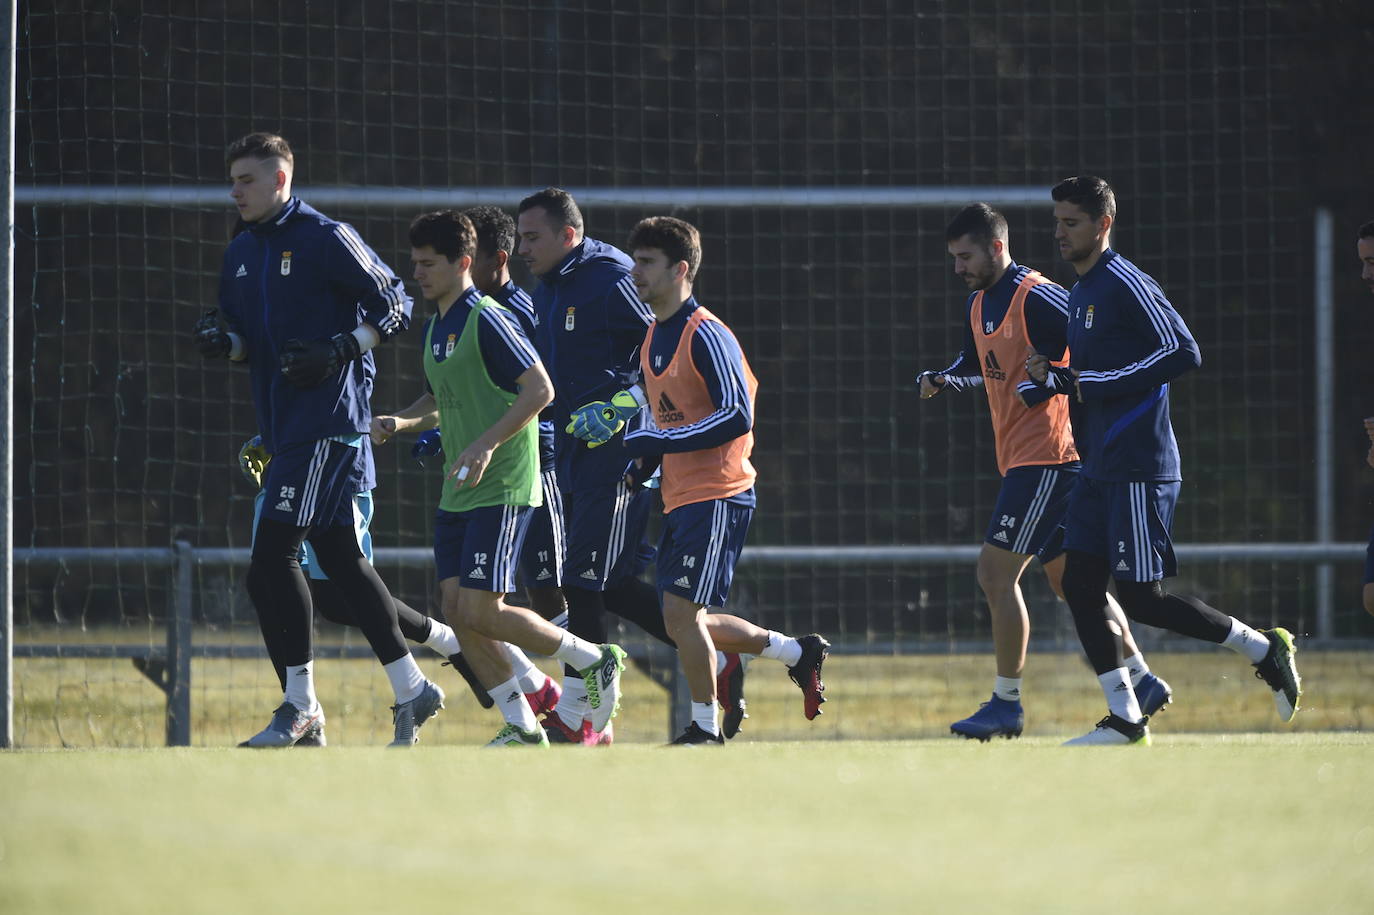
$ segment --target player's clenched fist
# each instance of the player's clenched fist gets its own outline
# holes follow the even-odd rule
[[[385,444],[396,431],[397,426],[395,416],[373,416],[370,425],[370,437],[373,444],[378,445]]]
[[[232,339],[221,326],[217,309],[210,309],[202,315],[193,330],[195,344],[203,357],[210,358],[226,358],[232,350]]]
[[[942,390],[947,383],[946,377],[940,373],[928,371],[923,371],[917,377],[917,381],[921,399],[927,399],[932,398]]]

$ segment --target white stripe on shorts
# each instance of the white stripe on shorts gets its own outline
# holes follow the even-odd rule
[[[1048,468],[1041,470],[1040,480],[1032,500],[1027,508],[1025,516],[1022,520],[1022,526],[1013,543],[1012,550],[1017,553],[1030,554],[1029,544],[1040,521],[1057,482],[1058,471]]]
[[[543,491],[544,507],[548,514],[554,555],[552,559],[556,582],[561,583],[563,579],[563,570],[566,553],[566,536],[563,505],[561,491],[557,484],[556,470],[551,469],[541,473],[541,479]]]
[[[608,540],[603,559],[603,569],[601,577],[603,586],[608,583],[609,576],[615,563],[624,549],[627,524],[628,507],[633,493],[623,482],[616,485],[616,497],[613,505],[611,522]]]
[[[728,512],[725,501],[718,499],[713,502],[712,526],[706,554],[703,558],[698,586],[693,599],[698,605],[705,606],[710,603],[710,592],[719,570],[726,538],[726,523],[728,519]]]
[[[318,440],[308,468],[304,490],[301,494],[296,523],[297,527],[310,527],[313,519],[322,475],[329,451],[329,440]]]
[[[1153,573],[1150,557],[1147,492],[1147,484],[1143,482],[1133,482],[1129,484],[1132,522],[1131,527],[1135,544],[1135,581],[1151,581]]]

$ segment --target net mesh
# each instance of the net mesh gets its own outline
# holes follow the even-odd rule
[[[1311,451],[1310,210],[1296,183],[1301,150],[1293,124],[1302,75],[1282,52],[1300,27],[1283,4],[1230,0],[1203,6],[1130,2],[1094,10],[1063,0],[1013,12],[996,3],[673,4],[651,12],[603,2],[315,4],[164,2],[59,3],[23,10],[19,53],[18,192],[47,188],[224,188],[224,145],[253,128],[279,131],[294,143],[301,196],[316,188],[516,188],[509,202],[540,186],[698,189],[1038,185],[1078,172],[1108,176],[1121,203],[1115,246],[1160,281],[1200,341],[1205,368],[1174,386],[1174,416],[1188,474],[1174,532],[1180,542],[1306,540],[1315,526],[1307,454]],[[964,290],[948,268],[942,233],[953,207],[676,207],[702,230],[706,250],[697,293],[735,329],[760,380],[756,442],[760,502],[750,542],[769,545],[976,544],[999,486],[986,407],[977,392],[920,403],[912,383],[916,370],[946,365],[959,346]],[[219,260],[232,223],[227,203],[106,205],[80,200],[18,207],[15,543],[20,547],[248,546],[253,493],[233,469],[238,445],[255,431],[246,378],[232,366],[202,364],[187,331],[216,295]],[[745,565],[736,584],[736,609],[774,629],[824,632],[854,651],[951,654],[989,637],[987,613],[969,566],[858,562],[839,565]],[[171,594],[165,568],[74,559],[19,564],[16,615],[21,642],[161,645]],[[250,719],[270,705],[270,670],[247,654],[255,642],[240,569],[202,566],[194,606],[198,642],[242,642],[245,656],[198,680],[198,702]],[[1314,629],[1311,568],[1235,560],[1187,565],[1179,585],[1256,624]],[[80,658],[44,680],[21,662],[21,742],[161,742],[160,728],[113,732],[90,724],[56,737],[48,723],[127,674],[127,658]],[[379,452],[378,544],[427,547],[437,481],[398,448]],[[404,276],[410,211],[345,203],[321,208],[348,222]],[[1047,204],[1008,207],[1013,255],[1067,284],[1072,277],[1056,260]],[[380,351],[376,407],[408,404],[422,383],[413,338]],[[1037,641],[1074,649],[1068,617],[1035,574],[1028,586]],[[1336,635],[1367,636],[1356,567],[1338,567]],[[585,210],[589,235],[618,244],[648,208],[597,206]],[[417,607],[429,604],[429,571],[384,569],[392,589]],[[356,676],[369,689],[360,716],[384,707],[383,682],[363,665]],[[123,701],[156,711],[162,697],[136,676]],[[902,693],[895,674],[874,674],[851,691]],[[1340,531],[1355,540],[1357,506],[1341,505]]]

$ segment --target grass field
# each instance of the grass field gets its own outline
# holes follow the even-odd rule
[[[762,660],[752,663],[746,689],[751,713],[739,742],[762,740],[865,740],[939,737],[948,733],[948,723],[972,712],[990,693],[991,660],[983,655],[835,656],[824,667],[830,700],[821,719],[807,723],[800,714],[800,696],[779,664]],[[1368,685],[1374,681],[1374,656],[1367,652],[1301,651],[1298,658],[1306,686],[1302,710],[1291,727],[1278,723],[1269,692],[1242,659],[1217,648],[1200,652],[1150,654],[1151,665],[1175,687],[1175,703],[1154,721],[1155,733],[1374,730],[1374,704],[1368,700]],[[16,660],[15,740],[20,748],[158,747],[164,743],[165,696],[125,659],[21,659]],[[262,728],[280,697],[279,687],[263,659],[243,658],[232,660],[195,659],[192,666],[193,746],[229,746]],[[1025,685],[1028,736],[1065,737],[1084,732],[1105,713],[1101,694],[1080,653],[1032,654],[1028,663]],[[391,693],[375,661],[326,659],[317,664],[319,693],[328,717],[330,742],[339,746],[377,745],[389,741]],[[474,745],[489,739],[500,725],[494,713],[481,711],[455,673],[431,657],[420,664],[449,693],[448,709],[425,729],[425,744]],[[632,667],[627,673],[623,709],[616,723],[617,742],[660,743],[668,737],[666,692]]]
[[[228,749],[25,751],[0,754],[0,913],[273,912],[1087,912],[1367,912],[1374,893],[1374,792],[1369,791],[1371,734],[1316,733],[1285,735],[1161,735],[1152,748],[1066,750],[1047,737],[983,745],[953,740],[735,743],[721,750],[636,746],[520,752],[423,745],[410,752],[368,748],[253,753]]]

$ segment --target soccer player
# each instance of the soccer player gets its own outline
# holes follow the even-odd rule
[[[553,461],[553,422],[539,421],[540,469],[542,504],[533,508],[518,562],[518,574],[534,611],[566,629],[567,609],[561,586],[565,548],[561,495],[558,490]],[[518,319],[527,337],[533,340],[536,324],[530,296],[512,282],[507,265],[515,243],[515,221],[500,208],[487,205],[463,211],[476,231],[477,245],[470,270],[475,288],[509,310]],[[520,649],[503,642],[501,647],[536,717],[555,708],[561,696],[558,684],[537,668]],[[395,433],[395,418],[382,416],[373,419],[373,442],[378,445]],[[609,730],[596,736],[587,725],[583,739],[609,739]]]
[[[701,261],[699,230],[682,220],[655,216],[637,223],[627,245],[634,259],[631,275],[639,296],[656,315],[638,352],[649,408],[643,412],[643,424],[624,433],[624,452],[642,463],[661,464],[661,489],[666,517],[657,555],[657,576],[665,626],[676,644],[692,695],[692,720],[674,743],[681,745],[724,743],[716,717],[717,649],[781,660],[802,692],[806,718],[815,719],[825,698],[821,672],[830,644],[816,633],[796,638],[763,629],[738,617],[708,611],[723,607],[755,506],[755,471],[750,462],[756,381],[733,333],[693,297],[692,286]],[[625,425],[612,400],[599,411],[579,410],[572,431],[592,443],[603,446]]]
[[[461,649],[450,626],[411,607],[393,595],[400,631],[407,640],[425,645],[441,655],[462,675],[483,707],[490,708],[492,701],[461,654]],[[346,600],[312,557],[314,551],[308,539],[303,543],[299,561],[308,583],[314,608],[323,618],[340,625],[358,628],[357,620],[352,615]],[[365,484],[360,463],[355,462],[349,488],[356,490],[353,499],[353,522],[360,549],[369,563],[374,560],[370,525],[373,515],[373,498],[371,489],[358,489]],[[262,476],[272,456],[262,447],[260,436],[254,436],[241,447],[238,456],[240,470],[256,489],[253,527],[255,534],[267,491],[262,488]],[[317,723],[294,746],[324,747],[327,743],[322,723]],[[286,683],[286,669],[275,667],[284,691]]]
[[[1201,364],[1199,347],[1156,281],[1109,247],[1117,210],[1113,191],[1105,180],[1090,175],[1064,179],[1052,189],[1057,240],[1061,254],[1079,276],[1069,295],[1068,366],[1054,366],[1047,354],[1032,354],[1026,361],[1031,380],[1069,398],[1074,407],[1073,429],[1084,467],[1072,491],[1066,515],[1064,589],[1082,643],[1107,699],[1109,712],[1090,733],[1067,742],[1071,745],[1149,743],[1149,729],[1123,660],[1122,632],[1105,609],[1108,583],[1114,577],[1120,602],[1130,619],[1226,647],[1245,656],[1272,691],[1280,718],[1289,722],[1299,708],[1301,689],[1292,635],[1283,628],[1259,631],[1195,598],[1166,592],[1160,580],[1177,574],[1170,530],[1181,481],[1179,452],[1170,421],[1169,381]]]
[[[411,405],[395,414],[394,432],[432,424],[436,409],[446,455],[455,455],[445,481],[435,524],[435,557],[444,613],[507,723],[491,745],[548,745],[548,739],[497,642],[507,642],[535,653],[555,657],[576,670],[585,684],[592,730],[602,732],[617,711],[624,652],[616,645],[591,643],[557,627],[530,610],[506,604],[503,596],[515,589],[515,561],[533,508],[542,502],[536,417],[554,396],[548,375],[515,316],[472,286],[471,266],[477,242],[471,220],[459,213],[444,211],[419,215],[409,228],[415,279],[437,312],[425,325],[423,361],[428,390]]]
[[[272,663],[286,670],[284,697],[267,728],[245,742],[250,747],[290,747],[324,721],[313,680],[312,600],[297,557],[308,533],[321,569],[330,577],[384,669],[395,693],[393,746],[413,746],[423,723],[443,707],[444,692],[422,675],[399,630],[394,600],[360,549],[354,530],[350,474],[359,473],[369,489],[376,478],[368,439],[370,382],[375,372],[371,348],[408,327],[412,303],[398,279],[349,226],[326,217],[291,194],[294,157],[287,141],[274,134],[252,133],[232,143],[226,154],[232,196],[245,229],[225,249],[219,301],[227,332],[213,310],[195,325],[195,343],[204,357],[247,361],[263,449],[274,455],[262,482],[268,494],[256,531],[247,583]]]
[[[637,415],[644,399],[636,385],[639,375],[638,350],[654,314],[639,299],[629,275],[632,262],[615,247],[585,236],[582,213],[569,193],[551,186],[522,199],[517,209],[518,252],[540,283],[532,294],[537,322],[535,345],[554,383],[555,399],[545,415],[554,421],[556,473],[565,512],[567,552],[563,585],[568,607],[570,631],[594,642],[605,641],[607,609],[671,646],[655,589],[638,577],[639,548],[650,510],[652,493],[626,474],[628,459],[622,447],[596,447],[575,437],[566,423],[576,409],[593,402],[612,402],[621,417]],[[584,742],[585,690],[575,670],[567,668],[556,714],[545,718],[552,741]],[[730,659],[721,685],[733,691],[722,695],[727,731],[737,728],[745,713],[741,692],[744,667],[739,659]]]
[[[1032,384],[1017,390],[1026,377],[1024,365],[1027,348],[1050,355],[1058,366],[1064,363],[1068,292],[1036,271],[1011,260],[1006,218],[986,203],[975,203],[961,210],[947,227],[946,237],[955,272],[974,293],[968,298],[963,348],[953,364],[939,372],[924,371],[917,377],[923,400],[949,389],[984,386],[991,413],[998,464],[1003,480],[977,563],[977,578],[989,604],[997,672],[991,698],[972,715],[951,725],[951,732],[984,742],[994,736],[1017,737],[1023,732],[1022,677],[1029,634],[1029,619],[1019,582],[1032,557],[1038,557],[1054,592],[1062,597],[1063,558],[1059,531],[1068,497],[1080,467],[1071,432],[1067,402]],[[1171,699],[1169,685],[1149,671],[1117,603],[1108,595],[1107,606],[1123,632],[1128,667],[1145,715],[1153,714]]]

